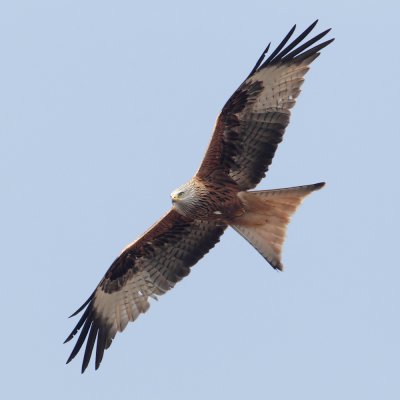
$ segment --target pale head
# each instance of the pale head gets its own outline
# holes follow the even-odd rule
[[[194,185],[191,180],[190,180],[176,189],[171,193],[171,197],[172,201],[174,204],[179,202],[186,201],[191,197],[194,195]]]
[[[171,199],[174,206],[177,211],[185,215],[190,213],[196,205],[197,201],[199,198],[198,188],[194,180],[192,179],[187,182],[176,189],[171,193]]]

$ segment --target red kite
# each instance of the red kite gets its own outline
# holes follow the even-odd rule
[[[270,165],[290,119],[290,109],[294,106],[310,64],[319,56],[321,50],[333,41],[333,39],[314,45],[328,33],[329,29],[304,42],[304,40],[316,25],[316,21],[288,45],[296,26],[294,26],[274,51],[267,57],[269,44],[248,76],[226,103],[217,119],[211,141],[199,169],[194,177],[171,194],[172,209],[142,236],[126,247],[113,263],[90,297],[73,315],[85,311],[66,341],[70,340],[81,331],[67,363],[75,357],[87,338],[82,367],[82,373],[87,368],[93,350],[96,346],[95,369],[99,367],[105,350],[110,346],[117,332],[122,332],[129,321],[133,321],[149,308],[149,298],[156,298],[170,289],[190,272],[190,267],[197,263],[219,240],[226,228],[230,226],[241,235],[276,269],[282,270],[281,254],[286,228],[291,216],[306,195],[322,187],[324,183],[274,190],[251,191],[265,175]]]

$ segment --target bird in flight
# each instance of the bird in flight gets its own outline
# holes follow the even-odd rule
[[[149,309],[149,298],[156,298],[175,286],[177,282],[189,274],[190,270],[219,240],[226,228],[230,226],[252,245],[268,262],[275,269],[282,270],[281,254],[286,228],[291,216],[306,195],[322,187],[325,183],[319,183],[282,189],[251,191],[265,175],[270,165],[290,119],[291,109],[295,103],[311,63],[320,55],[320,51],[335,39],[319,42],[328,33],[329,29],[306,41],[307,37],[316,25],[317,20],[302,33],[290,42],[296,26],[292,28],[275,50],[269,54],[269,44],[245,80],[227,101],[217,119],[212,137],[202,163],[193,178],[171,193],[172,208],[142,236],[127,246],[111,265],[90,297],[72,316],[84,311],[79,321],[65,342],[69,341],[80,331],[79,335],[67,363],[77,355],[86,340],[82,366],[84,372],[95,348],[95,368],[99,368],[105,349],[109,348],[117,332],[122,332],[128,323]]]

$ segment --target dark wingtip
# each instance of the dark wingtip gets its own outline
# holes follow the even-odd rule
[[[81,373],[85,373],[84,372],[88,366],[91,358],[94,345],[95,344],[99,329],[98,325],[94,320],[91,325],[90,330],[87,336],[86,346],[83,358]]]
[[[286,46],[294,32],[296,26],[295,24],[282,41],[264,62],[259,66],[259,70],[263,69],[270,65],[293,60],[300,61],[312,56],[317,57],[318,50],[320,50],[329,44],[334,40],[329,40],[314,47],[309,48],[315,43],[325,36],[331,29],[326,30],[304,43],[298,46],[310,33],[316,26],[319,20],[317,19],[308,27],[302,33]]]
[[[75,316],[81,312],[89,303],[94,297],[95,293],[95,290],[91,295],[85,302],[85,303],[80,306],[75,312],[68,317],[69,318],[71,318]]]
[[[316,19],[309,27],[308,29],[312,30],[317,24],[319,21],[319,19]]]
[[[322,45],[324,46],[320,48],[322,48],[327,46],[334,41],[335,41],[335,38],[331,38],[333,39],[330,39],[321,44]],[[330,32],[330,29],[329,30]]]
[[[67,360],[66,363],[67,364],[68,364],[73,360],[74,356],[72,356],[72,353]]]
[[[88,306],[83,314],[75,327],[71,332],[69,336],[65,339],[64,344],[70,341],[78,332],[85,323],[86,325],[87,320],[90,315],[89,315],[91,312],[91,308],[92,307]],[[90,301],[92,297],[92,295],[84,305],[86,306],[89,301]]]
[[[299,62],[305,60],[310,57],[315,56],[315,58],[319,56],[320,54],[319,52],[325,47],[332,43],[335,39],[333,38],[315,46],[301,54],[296,56],[295,60]]]
[[[260,66],[269,50],[271,43],[272,42],[270,42],[262,53],[258,60],[257,61],[255,65],[249,74],[246,79],[247,79],[253,75],[257,70],[259,66]]]
[[[315,46],[310,48],[311,46],[325,36],[329,31],[328,29],[300,46],[296,48],[280,60],[285,63],[286,61],[295,60],[299,62],[313,56],[318,57],[319,51],[328,45],[332,42],[332,40],[328,40]]]
[[[296,24],[295,24],[281,42],[277,47],[271,54],[265,62],[261,65],[260,69],[266,67],[279,53],[291,37],[293,34],[296,28]]]
[[[68,342],[72,339],[74,335],[70,334],[64,341],[63,344],[66,344]]]

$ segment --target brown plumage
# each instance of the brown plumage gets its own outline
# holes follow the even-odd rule
[[[141,237],[126,247],[113,263],[91,296],[73,315],[84,311],[78,323],[66,340],[70,340],[80,331],[77,341],[67,362],[74,358],[87,340],[82,365],[82,373],[86,368],[95,347],[95,368],[99,367],[105,350],[110,346],[117,332],[123,331],[129,321],[133,321],[149,308],[149,299],[165,293],[190,272],[190,268],[216,244],[226,228],[230,225],[240,234],[276,269],[282,269],[281,254],[286,228],[291,216],[306,195],[322,187],[323,183],[284,189],[248,192],[265,176],[290,119],[290,109],[294,106],[310,64],[320,55],[319,51],[333,41],[333,39],[312,46],[329,32],[329,29],[303,43],[307,36],[315,26],[315,22],[288,45],[295,26],[266,60],[269,45],[249,75],[226,103],[217,119],[212,139],[199,169],[192,179],[172,193],[173,208]]]

